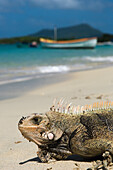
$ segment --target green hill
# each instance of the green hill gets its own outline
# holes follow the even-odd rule
[[[72,26],[68,27],[60,28],[57,29],[57,39],[74,39],[78,38],[93,37],[99,37],[103,35],[104,34],[100,31],[94,28],[87,24],[79,24],[81,25]],[[44,29],[40,31],[30,35],[28,36],[38,37],[49,38],[53,39],[54,37],[54,29]]]

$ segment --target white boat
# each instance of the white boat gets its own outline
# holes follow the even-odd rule
[[[86,38],[71,40],[62,41],[52,40],[48,39],[40,38],[40,43],[41,47],[46,48],[52,48],[59,49],[57,48],[62,49],[81,49],[79,48],[84,49],[91,49],[96,47],[97,43],[97,38],[95,37],[91,38]]]

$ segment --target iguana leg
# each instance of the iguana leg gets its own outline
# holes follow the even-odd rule
[[[51,147],[51,150],[46,150],[39,148],[38,147],[38,151],[37,154],[40,160],[44,163],[48,162],[52,162],[58,160],[66,159],[70,154],[71,156],[71,152],[67,151],[63,152],[62,150],[58,149],[52,149]]]
[[[52,153],[48,152],[45,150],[38,150],[37,154],[40,160],[44,163],[56,161],[56,159],[54,158]]]

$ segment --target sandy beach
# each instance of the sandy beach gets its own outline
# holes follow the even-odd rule
[[[28,115],[32,113],[43,112],[41,113],[48,111],[51,105],[54,98],[60,99],[62,97],[66,98],[67,102],[71,102],[76,105],[80,105],[93,104],[94,102],[107,101],[113,101],[113,67],[109,67],[107,68],[103,68],[99,69],[68,73],[64,75],[60,75],[59,81],[57,81],[57,76],[52,80],[56,80],[52,83],[46,83],[49,81],[43,81],[41,85],[37,88],[37,84],[33,85],[33,81],[31,86],[24,93],[25,85],[20,94],[14,95],[11,96],[13,97],[7,96],[6,90],[11,93],[15,93],[19,90],[19,84],[14,88],[10,85],[9,91],[8,86],[4,88],[2,86],[2,95],[5,94],[5,98],[1,98],[0,103],[0,170],[33,170],[37,169],[44,170],[63,170],[61,169],[69,170],[67,169],[78,170],[76,169],[84,170],[92,166],[92,162],[85,162],[81,160],[76,160],[76,157],[72,158],[72,160],[59,161],[57,162],[46,164],[38,162],[38,159],[36,154],[37,150],[37,146],[33,143],[29,143],[20,133],[18,129],[18,122],[21,117]]]

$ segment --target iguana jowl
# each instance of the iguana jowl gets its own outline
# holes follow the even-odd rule
[[[112,162],[113,152],[113,110],[110,104],[106,103],[107,104],[100,108],[90,105],[89,108],[85,107],[79,107],[75,108],[75,107],[71,108],[69,104],[67,108],[62,107],[58,107],[52,106],[49,112],[44,113],[46,114],[37,113],[27,117],[22,117],[18,123],[18,127],[24,137],[38,145],[38,151],[37,153],[42,162],[47,162],[51,160],[59,160],[67,158],[70,155],[76,154],[87,158],[103,155],[103,164],[105,168]]]

